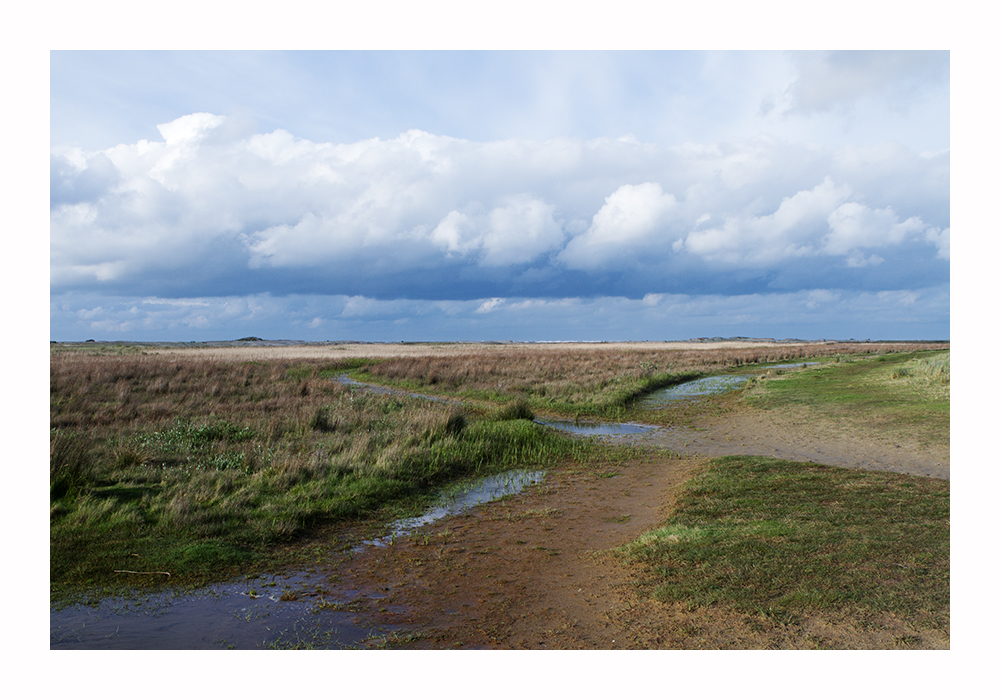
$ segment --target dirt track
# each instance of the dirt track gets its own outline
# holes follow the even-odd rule
[[[891,441],[858,425],[842,426],[820,419],[805,409],[780,412],[744,409],[718,417],[706,419],[694,428],[663,428],[651,435],[638,439],[638,443],[663,447],[685,456],[717,457],[732,454],[760,455],[858,469],[885,471],[944,479],[950,479],[950,456],[947,448],[922,446],[913,441],[901,438]]]
[[[652,456],[640,460],[591,468],[565,467],[551,471],[545,483],[516,497],[444,521],[425,531],[429,538],[397,542],[392,548],[367,550],[339,573],[338,587],[381,591],[387,596],[368,612],[383,623],[401,625],[418,636],[403,645],[419,648],[584,649],[855,648],[949,648],[948,631],[914,629],[904,621],[887,616],[860,628],[851,620],[810,618],[792,627],[722,610],[687,611],[682,604],[667,605],[651,599],[638,572],[608,552],[666,520],[677,488],[706,464],[706,459],[691,456],[672,458]],[[800,427],[809,416],[778,416],[746,411],[715,419],[698,431],[666,431],[646,441],[675,450],[706,455],[749,453],[918,474],[931,473],[948,479],[947,455],[917,453],[808,419],[808,434]]]

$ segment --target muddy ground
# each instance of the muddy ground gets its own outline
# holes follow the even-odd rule
[[[640,569],[628,566],[610,552],[666,520],[679,486],[707,465],[707,457],[723,454],[750,453],[857,468],[872,468],[948,479],[948,454],[885,441],[862,430],[847,430],[808,415],[741,410],[700,423],[692,430],[659,432],[643,441],[681,453],[677,456],[651,451],[647,457],[594,469],[569,465],[551,470],[545,482],[517,496],[447,519],[421,531],[421,536],[397,541],[392,547],[371,548],[345,564],[331,586],[341,590],[378,590],[386,596],[365,611],[379,623],[402,626],[400,647],[431,649],[717,649],[838,648],[842,649],[949,648],[949,631],[915,629],[907,621],[890,616],[864,621],[816,617],[791,625],[721,609],[688,610],[684,605],[656,602]]]

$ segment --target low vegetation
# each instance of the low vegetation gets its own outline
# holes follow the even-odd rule
[[[847,358],[800,372],[764,375],[747,393],[750,405],[773,410],[791,407],[806,407],[817,416],[854,426],[861,431],[876,431],[880,434],[911,440],[922,445],[948,445],[950,429],[950,352],[925,352],[883,355],[863,360]]]
[[[172,584],[222,579],[251,565],[268,548],[300,536],[318,523],[367,516],[383,508],[412,509],[439,485],[459,477],[491,473],[522,465],[539,466],[585,452],[588,446],[530,423],[531,411],[516,401],[491,413],[462,412],[449,404],[346,387],[329,380],[357,362],[224,362],[116,354],[88,355],[62,353],[52,356],[50,383],[50,572],[54,598],[81,589],[157,583],[167,575],[140,577],[136,572],[168,572]]]
[[[519,398],[537,411],[569,415],[620,416],[634,399],[651,391],[702,376],[765,363],[804,361],[811,358],[832,359],[837,357],[879,355],[912,351],[915,345],[904,343],[817,343],[809,344],[699,350],[587,349],[537,351],[530,348],[514,348],[502,353],[471,353],[455,356],[428,356],[392,358],[366,368],[356,376],[360,379],[409,389],[478,400],[501,401]]]
[[[657,599],[683,602],[692,608],[719,605],[792,623],[809,614],[847,615],[856,622],[877,621],[882,613],[896,614],[924,627],[947,629],[949,622],[949,485],[947,481],[836,468],[757,457],[734,456],[713,460],[710,469],[690,482],[668,522],[620,550],[623,556],[648,565]]]
[[[700,376],[755,368],[750,387],[719,399],[690,402],[654,420],[664,423],[741,405],[763,410],[803,409],[812,415],[940,447],[949,441],[950,362],[946,344],[826,344],[716,350],[546,350],[378,359],[229,361],[144,353],[128,346],[83,349],[53,348],[50,364],[50,567],[52,600],[61,601],[84,590],[98,594],[145,585],[202,584],[273,564],[276,548],[304,538],[320,524],[368,518],[377,523],[416,513],[439,488],[462,478],[571,460],[586,461],[603,449],[533,424],[536,412],[569,416],[635,417],[632,400],[655,389]],[[859,624],[878,624],[879,614],[897,615],[924,627],[947,631],[949,611],[949,482],[739,455],[720,459],[689,483],[669,521],[620,550],[622,556],[646,567],[655,597],[696,607],[717,606],[791,623],[811,615],[846,615]],[[371,391],[331,380],[345,373],[356,379],[453,399],[462,403]],[[803,371],[765,370],[766,363],[823,361]],[[554,509],[538,509],[522,517],[558,518]],[[599,476],[614,477],[605,460]]]

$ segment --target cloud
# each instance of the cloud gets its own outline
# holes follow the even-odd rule
[[[868,289],[935,284],[946,278],[950,231],[948,154],[919,155],[901,147],[833,149],[770,139],[663,147],[629,138],[473,141],[409,130],[392,139],[368,139],[351,143],[316,143],[281,130],[258,135],[230,118],[198,112],[159,126],[162,141],[144,140],[94,152],[55,150],[50,221],[52,290],[163,297],[241,297],[262,293],[466,300],[517,297],[630,296],[680,292],[721,293],[766,291],[776,284],[842,286]],[[922,262],[920,247],[935,251],[936,268]],[[792,263],[812,260],[807,275]]]
[[[531,299],[527,298],[461,300],[383,300],[337,295],[308,295],[186,298],[171,300],[155,298],[136,303],[133,298],[70,294],[53,295],[50,301],[51,334],[55,340],[140,338],[146,340],[228,340],[252,335],[270,339],[391,341],[396,340],[678,340],[702,336],[740,336],[821,338],[928,339],[949,337],[950,294],[948,284],[924,289],[908,289],[870,293],[821,288],[795,292],[733,295],[659,294],[642,300],[617,297]]]
[[[830,232],[824,240],[823,252],[834,255],[843,255],[860,248],[882,247],[901,244],[911,232],[923,232],[928,227],[917,217],[912,217],[901,223],[891,207],[875,210],[853,201],[840,206],[829,215],[828,220]]]
[[[638,185],[624,184],[606,198],[605,203],[594,216],[592,224],[585,233],[573,239],[559,257],[568,267],[578,269],[591,269],[605,265],[609,260],[630,256],[659,232],[669,213],[676,205],[676,199],[673,194],[665,193],[659,183],[648,182]]]
[[[927,232],[929,227],[916,215],[901,222],[891,206],[873,209],[856,201],[847,201],[853,194],[850,186],[837,184],[828,178],[810,190],[804,190],[784,199],[773,213],[761,216],[728,217],[722,226],[694,231],[674,244],[675,251],[685,251],[702,257],[708,261],[729,266],[772,265],[788,259],[815,257],[821,255],[844,257],[847,267],[862,267],[881,264],[885,259],[877,255],[864,256],[859,249],[898,247],[909,238],[920,238],[936,244],[941,242],[937,235],[910,236]]]
[[[559,247],[565,238],[562,228],[554,219],[554,206],[529,195],[519,194],[508,197],[502,206],[496,207],[484,215],[472,216],[453,210],[446,215],[431,232],[430,239],[450,257],[462,257],[478,252],[478,260],[482,265],[491,267],[529,263],[541,254]]]
[[[938,249],[937,256],[945,260],[950,260],[950,227],[943,230],[936,228],[931,228],[924,234],[927,241],[935,245]]]
[[[493,298],[483,302],[476,310],[476,313],[487,313],[496,309],[504,303],[505,299],[499,298]]]
[[[887,96],[897,108],[905,108],[923,87],[947,84],[950,59],[948,51],[824,51],[820,52],[794,52],[791,57],[798,70],[798,76],[789,89],[795,107],[804,112],[819,112],[845,106],[870,95]]]
[[[784,199],[773,213],[761,216],[746,215],[727,218],[722,226],[694,231],[674,246],[675,250],[684,250],[712,262],[719,262],[728,266],[741,265],[766,265],[786,259],[816,255],[816,241],[823,232],[829,213],[851,194],[850,186],[835,184],[829,177],[810,190],[802,190]]]

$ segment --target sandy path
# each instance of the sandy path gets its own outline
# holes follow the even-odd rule
[[[421,537],[399,541],[392,547],[368,550],[349,564],[338,584],[351,590],[373,588],[386,594],[379,620],[421,631],[413,646],[425,648],[545,648],[582,649],[643,648],[656,645],[639,638],[615,617],[616,608],[623,608],[628,575],[616,559],[600,552],[627,543],[666,518],[676,488],[704,465],[696,460],[651,460],[589,468],[564,468],[551,471],[545,482],[516,497],[484,506],[421,531],[430,537],[427,545]]]
[[[332,588],[349,591],[374,590],[385,596],[363,612],[378,623],[399,625],[416,636],[401,646],[414,648],[541,649],[751,649],[784,648],[949,648],[948,630],[914,629],[907,621],[888,616],[860,627],[848,619],[808,618],[796,625],[786,625],[721,609],[688,610],[681,604],[665,604],[654,600],[641,572],[609,552],[666,520],[679,486],[707,465],[703,459],[653,457],[616,464],[552,469],[544,483],[517,496],[450,518],[388,548],[367,550],[341,567]]]
[[[902,439],[890,440],[860,425],[839,425],[817,416],[806,409],[775,411],[741,409],[721,416],[702,420],[693,428],[665,428],[647,436],[632,439],[640,443],[666,448],[685,456],[716,457],[733,454],[760,455],[850,468],[892,472],[944,479],[950,479],[950,455],[947,447],[930,447]]]
[[[338,585],[351,590],[378,590],[387,597],[366,612],[382,623],[400,625],[418,635],[404,645],[418,648],[581,649],[738,649],[795,648],[885,649],[897,647],[949,649],[948,630],[916,629],[907,621],[888,615],[860,626],[845,617],[809,618],[791,626],[719,609],[686,610],[683,605],[656,602],[640,572],[609,552],[666,521],[679,486],[707,465],[707,458],[731,454],[753,454],[853,468],[869,469],[948,479],[950,474],[949,450],[891,441],[861,424],[850,426],[823,419],[805,409],[770,411],[741,407],[724,414],[700,420],[694,428],[659,429],[649,436],[622,438],[669,450],[679,456],[654,450],[645,458],[612,465],[569,466],[551,471],[544,484],[515,497],[446,520],[390,548],[367,550],[338,572]]]

